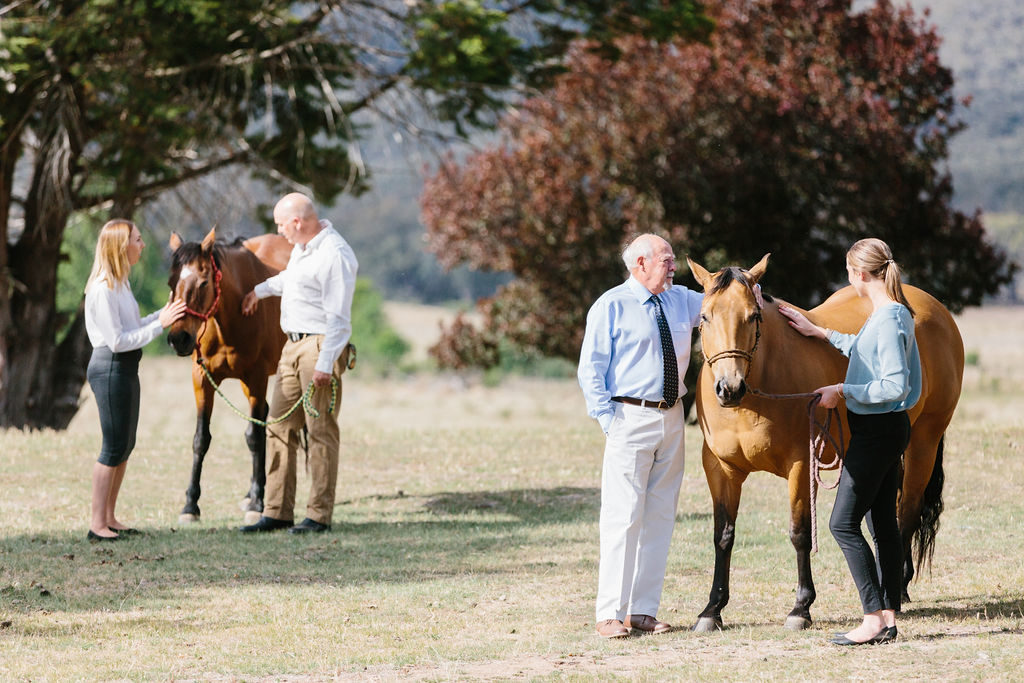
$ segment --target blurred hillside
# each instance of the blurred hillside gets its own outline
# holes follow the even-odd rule
[[[930,7],[932,19],[943,39],[940,54],[945,64],[953,69],[957,95],[972,97],[972,103],[961,113],[969,127],[953,140],[950,165],[954,176],[958,206],[967,212],[979,207],[987,212],[1024,214],[1024,51],[1024,5],[1016,0],[986,0],[976,3],[953,0],[911,0],[911,4],[918,12]]]

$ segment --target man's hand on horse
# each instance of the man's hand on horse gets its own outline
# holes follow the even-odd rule
[[[312,381],[316,387],[321,388],[329,385],[332,377],[331,373],[327,373],[320,371],[314,371]]]
[[[243,315],[248,316],[252,315],[256,311],[259,300],[254,291],[250,291],[244,298],[241,305]]]

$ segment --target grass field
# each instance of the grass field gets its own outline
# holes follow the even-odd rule
[[[121,497],[120,517],[146,532],[130,541],[93,545],[85,541],[90,472],[99,446],[98,420],[88,391],[81,411],[67,432],[0,433],[0,680],[518,680],[523,679],[830,680],[834,679],[1019,680],[1024,669],[1024,416],[1024,310],[992,308],[967,312],[959,321],[971,360],[960,408],[947,435],[945,507],[932,571],[912,586],[896,645],[845,651],[825,643],[829,634],[853,625],[860,607],[842,557],[825,529],[833,493],[819,495],[820,550],[813,560],[817,592],[812,629],[794,634],[781,626],[795,598],[795,557],[787,538],[788,515],[784,482],[765,474],[753,475],[744,489],[724,632],[698,635],[688,630],[707,600],[712,567],[710,500],[699,464],[700,430],[688,428],[687,462],[660,617],[680,627],[667,635],[604,642],[593,634],[601,439],[573,381],[508,380],[496,388],[439,374],[379,380],[364,368],[346,376],[342,414],[342,460],[333,532],[310,538],[278,533],[253,538],[236,533],[249,466],[240,420],[221,404],[214,413],[214,442],[203,474],[202,522],[182,527],[177,520],[189,471],[194,413],[186,359],[145,359],[140,433]],[[300,518],[308,481],[300,474]]]

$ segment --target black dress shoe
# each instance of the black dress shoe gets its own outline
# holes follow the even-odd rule
[[[109,530],[125,536],[142,535],[142,532],[137,529],[133,528],[116,529],[111,527],[108,527]]]
[[[269,532],[291,527],[294,521],[286,520],[281,520],[265,516],[261,516],[258,522],[251,525],[240,527],[238,530],[243,533],[262,532]]]
[[[91,542],[101,542],[116,541],[120,540],[120,536],[115,536],[109,537],[100,535],[95,533],[90,529],[87,535],[87,539]]]
[[[322,533],[330,530],[331,526],[328,524],[324,524],[313,520],[309,518],[305,518],[301,523],[290,528],[288,532],[293,534],[316,533]]]
[[[844,634],[838,634],[831,639],[829,643],[842,646],[870,645],[887,643],[895,641],[898,635],[897,626],[884,627],[873,637],[865,641],[860,642],[851,640]]]

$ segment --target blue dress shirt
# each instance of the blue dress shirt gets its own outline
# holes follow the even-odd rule
[[[597,419],[606,434],[615,409],[611,396],[624,396],[655,401],[678,398],[663,396],[664,373],[663,354],[651,292],[632,276],[628,280],[604,293],[593,305],[588,313],[578,372],[578,379],[584,395],[589,415]],[[703,294],[677,285],[659,295],[672,336],[680,378],[678,384],[681,394],[686,392],[682,379],[689,362],[692,330],[699,320]]]
[[[830,331],[829,342],[850,359],[847,374],[842,388],[848,411],[862,415],[901,411],[912,408],[918,401],[922,388],[922,377],[918,347],[916,341],[913,318],[906,307],[895,302],[873,312],[859,332],[855,335]]]

